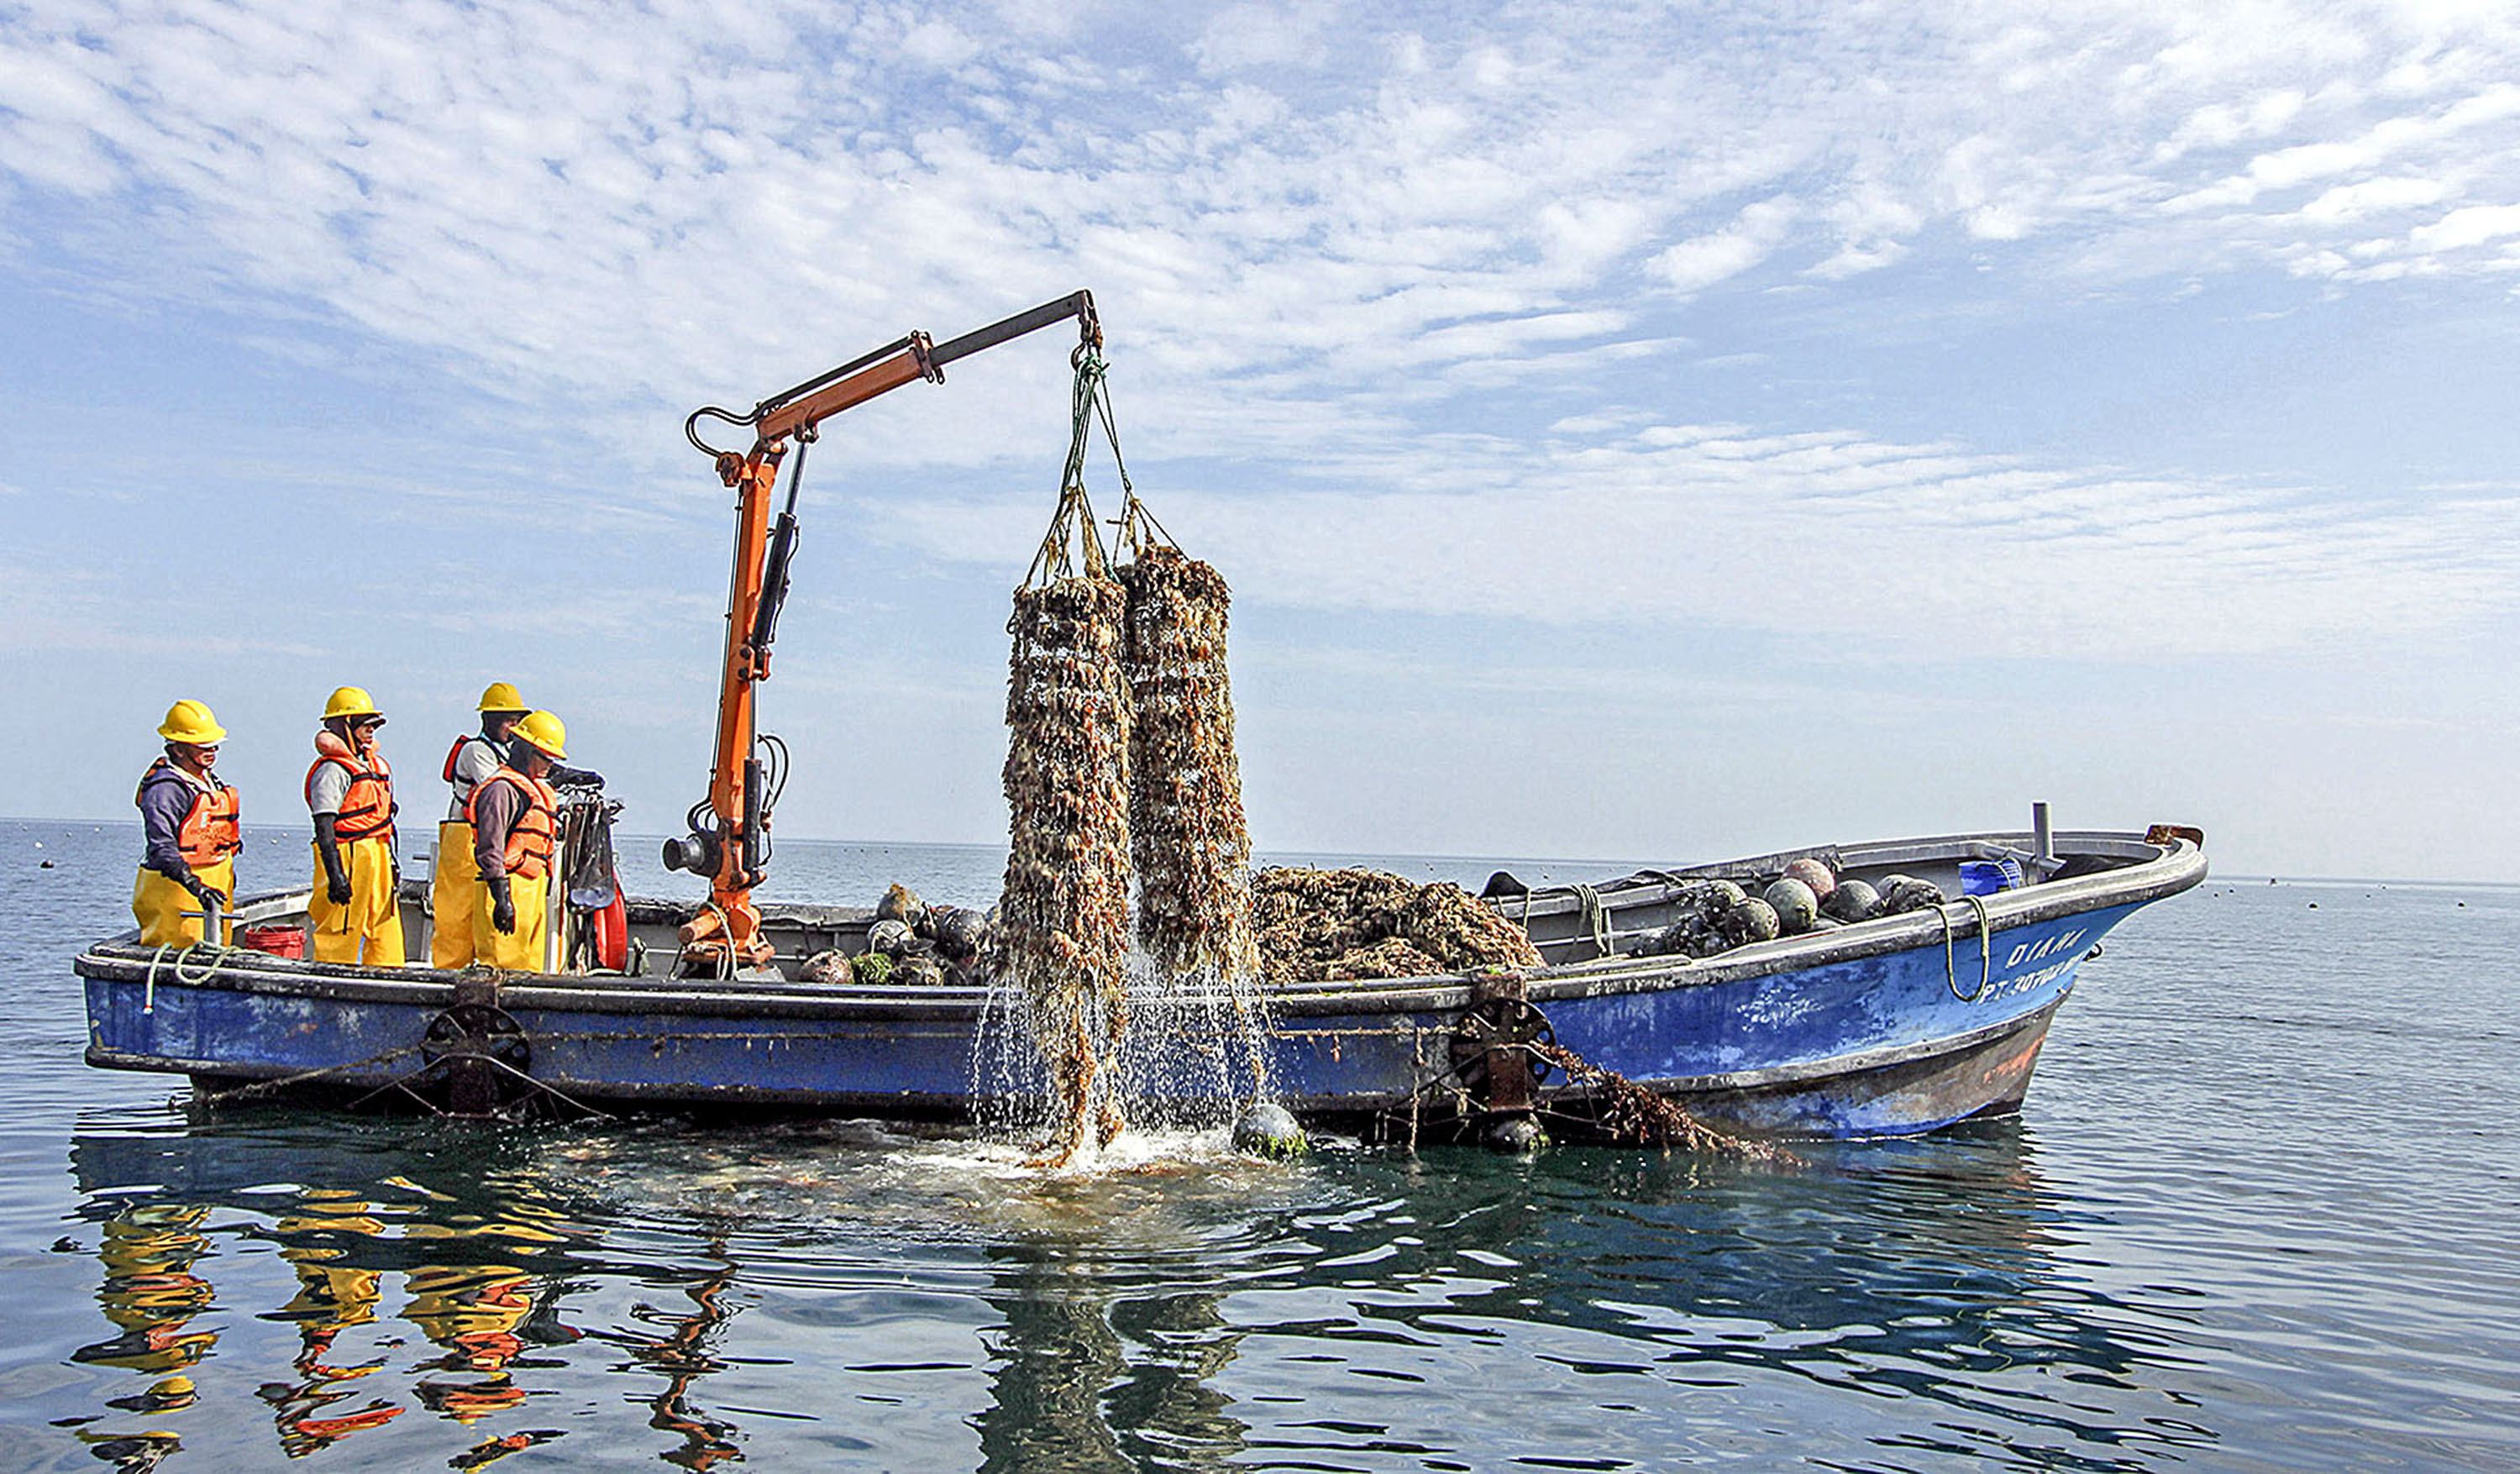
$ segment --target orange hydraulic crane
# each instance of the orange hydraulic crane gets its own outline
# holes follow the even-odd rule
[[[942,382],[944,367],[961,358],[1071,318],[1080,326],[1079,353],[1100,348],[1103,338],[1090,292],[1081,290],[940,344],[919,331],[762,401],[744,415],[706,405],[686,420],[687,439],[713,459],[719,476],[737,495],[737,525],[714,760],[709,793],[688,816],[690,834],[665,842],[664,866],[712,877],[709,908],[682,929],[684,973],[724,975],[769,965],[773,950],[760,934],[760,914],[749,897],[767,871],[771,816],[787,775],[786,746],[756,728],[755,687],[769,676],[771,651],[797,536],[796,499],[807,450],[827,418],[917,380]],[[747,453],[716,449],[700,439],[698,425],[705,418],[755,430],[755,442]],[[795,454],[783,508],[774,522],[769,513],[781,464],[792,446]]]

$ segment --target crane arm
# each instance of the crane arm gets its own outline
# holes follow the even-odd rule
[[[723,482],[737,493],[737,524],[710,796],[692,810],[692,834],[665,844],[664,865],[712,877],[711,906],[684,929],[684,969],[732,975],[738,968],[767,966],[772,957],[749,894],[766,875],[771,792],[758,747],[754,688],[769,676],[769,657],[797,533],[794,512],[805,454],[828,418],[921,379],[941,383],[946,365],[1070,318],[1078,323],[1081,347],[1100,347],[1103,337],[1091,294],[1083,290],[938,344],[918,331],[763,400],[742,416],[711,405],[697,411],[686,422],[686,437],[712,460]],[[703,418],[755,430],[754,444],[743,454],[709,446],[698,432]],[[792,448],[795,455],[784,507],[773,523],[770,512],[781,463]]]

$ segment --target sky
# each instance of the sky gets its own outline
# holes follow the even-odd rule
[[[1608,5],[688,4],[0,1],[0,814],[122,819],[170,700],[209,701],[250,819],[291,824],[324,695],[345,682],[376,692],[412,811],[438,807],[437,762],[494,677],[560,714],[639,832],[671,831],[706,782],[732,501],[679,428],[692,407],[751,402],[918,327],[943,338],[1084,287],[1101,305],[1123,451],[1148,506],[1234,585],[1233,667],[1251,828],[1262,850],[1709,860],[1817,843],[2022,826],[2039,799],[2065,828],[2201,824],[2225,872],[2499,879],[2520,810],[2520,11],[2506,4]],[[804,479],[802,547],[762,717],[798,754],[779,826],[790,837],[1001,840],[1005,615],[1054,504],[1067,438],[1068,333],[1048,331],[832,420]]]

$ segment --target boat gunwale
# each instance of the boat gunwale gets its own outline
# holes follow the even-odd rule
[[[2050,1021],[2070,996],[2070,988],[2025,1013],[2007,1015],[1959,1033],[1752,1069],[1688,1076],[1642,1076],[1632,1082],[1666,1095],[1769,1090],[1847,1077],[1972,1050]],[[775,1106],[850,1104],[961,1112],[976,1097],[913,1091],[830,1092],[728,1083],[704,1088],[707,1102]],[[92,1044],[85,1050],[86,1062],[96,1067],[249,1082],[298,1078],[304,1069],[283,1064],[197,1060],[170,1055],[140,1054]],[[689,1084],[614,1081],[559,1074],[536,1075],[537,1081],[590,1099],[623,1100],[648,1099],[696,1103]],[[1296,1096],[1289,1104],[1307,1111],[1366,1112],[1407,1104],[1406,1093],[1367,1091],[1330,1095]],[[1565,1081],[1541,1088],[1545,1099],[1586,1093],[1584,1085]]]
[[[501,1003],[510,1008],[704,1017],[792,1017],[941,1022],[974,1017],[988,1007],[996,989],[738,982],[694,989],[686,979],[502,973]],[[1968,897],[1920,911],[1742,947],[1711,959],[1620,956],[1519,971],[1534,1004],[1736,982],[1914,950],[1952,937],[1956,968],[1980,933]],[[447,1006],[465,973],[414,968],[387,969],[255,955],[260,960],[237,964],[233,948],[220,954],[206,977],[179,977],[164,949],[142,949],[135,928],[82,950],[72,964],[82,978],[210,989],[427,1007]],[[1988,933],[2067,916],[2159,900],[2201,883],[2208,868],[2201,847],[2182,837],[2165,847],[2115,830],[2061,833],[2059,842],[2149,849],[2155,858],[2071,879],[2047,881],[1982,897]],[[1282,1017],[1457,1012],[1467,1005],[1474,979],[1467,974],[1297,985],[1266,991],[1272,1009]],[[1836,849],[1844,857],[1890,851],[1930,860],[1932,848],[1956,852],[2009,836],[1980,834],[1879,842]],[[1772,856],[1699,869],[1759,865]]]

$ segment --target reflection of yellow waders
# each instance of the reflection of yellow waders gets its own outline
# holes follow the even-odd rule
[[[314,960],[389,967],[403,966],[406,959],[397,895],[397,873],[389,832],[343,842],[339,851],[351,884],[351,899],[338,907],[330,902],[320,853],[316,854],[309,909],[311,947]]]
[[[190,946],[202,941],[202,904],[192,893],[156,871],[139,870],[132,896],[132,910],[141,929],[141,946]],[[193,873],[202,883],[234,898],[234,866],[232,858],[194,867]],[[232,941],[233,916],[222,916],[222,946]],[[187,910],[197,915],[185,917]]]
[[[474,923],[475,900],[484,890],[472,853],[474,836],[472,826],[460,820],[440,823],[431,892],[434,922],[430,945],[430,966],[443,969],[460,969],[474,962]]]

